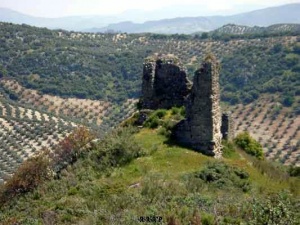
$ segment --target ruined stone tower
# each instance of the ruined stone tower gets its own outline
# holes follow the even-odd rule
[[[192,147],[192,148],[205,154],[217,157],[221,157],[222,153],[221,138],[222,140],[221,127],[220,95],[219,88],[219,72],[220,66],[214,56],[208,55],[204,61],[201,68],[196,71],[195,73],[192,90],[187,100],[186,107],[186,118],[176,125],[173,134],[175,140],[182,144]]]
[[[221,131],[223,138],[223,139],[231,141],[234,137],[234,125],[231,113],[229,112],[222,114],[222,122]]]
[[[185,68],[181,64],[177,57],[168,55],[160,57],[150,57],[145,60],[143,71],[142,94],[140,102],[143,110],[140,111],[140,125],[147,119],[149,113],[149,109],[157,109],[161,108],[168,109],[174,106],[185,106],[186,110],[186,118],[178,123],[175,127],[172,134],[173,138],[179,143],[183,144],[205,154],[217,157],[221,157],[222,153],[221,138],[231,140],[234,136],[234,125],[230,114],[225,114],[221,115],[219,85],[219,73],[220,67],[215,57],[210,55],[206,57],[200,69],[195,72],[193,84],[188,80]]]
[[[185,98],[190,92],[191,87],[191,83],[188,79],[186,74],[186,70],[181,63],[177,57],[170,55],[166,55],[159,57],[154,56],[146,59],[143,66],[142,96],[141,100],[142,108],[147,109],[155,109],[164,108],[168,109],[174,106],[180,106],[184,105]]]

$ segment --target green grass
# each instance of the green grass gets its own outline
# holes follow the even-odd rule
[[[214,160],[210,157],[203,155],[191,150],[173,145],[166,144],[167,138],[164,136],[157,134],[156,130],[143,129],[136,137],[139,143],[146,149],[151,149],[155,152],[149,157],[145,158],[148,162],[148,163],[152,165],[152,169],[161,172],[167,172],[171,173],[175,175],[179,175],[184,172],[194,171],[192,170],[199,169],[205,163],[209,161]]]
[[[167,140],[167,138],[161,135],[157,134],[157,130],[146,129],[142,129],[139,133],[135,135],[135,139],[147,153],[147,156],[141,157],[134,160],[129,164],[123,167],[114,169],[109,179],[113,179],[125,183],[129,185],[130,184],[139,182],[148,175],[157,173],[167,175],[171,179],[178,179],[181,175],[186,173],[191,172],[198,170],[203,167],[204,164],[214,159],[190,150],[176,146],[171,146],[165,143]]]
[[[206,163],[217,160],[199,153],[192,150],[176,146],[171,146],[163,143],[167,141],[166,137],[157,134],[157,130],[143,129],[136,136],[136,140],[141,144],[143,148],[155,150],[154,154],[150,156],[138,159],[131,163],[128,167],[132,167],[133,166],[138,169],[144,166],[149,171],[172,174],[172,178],[178,178],[180,175],[201,169]],[[231,153],[230,157],[222,159],[225,163],[246,170],[250,175],[250,179],[259,190],[265,189],[271,192],[276,192],[290,188],[290,182],[288,180],[282,180],[279,173],[277,179],[275,179],[268,174],[262,172],[254,166],[252,160],[258,160],[248,156],[241,151],[236,150]],[[265,164],[270,166],[269,162],[265,163]]]
[[[209,157],[189,149],[168,144],[168,140],[165,136],[158,134],[159,129],[148,129],[144,128],[134,135],[135,142],[144,150],[145,155],[135,159],[123,166],[112,168],[106,171],[101,171],[93,166],[93,162],[88,158],[82,159],[62,172],[61,180],[52,180],[46,183],[33,192],[14,200],[0,212],[0,219],[15,218],[25,224],[43,224],[42,214],[49,211],[55,212],[57,218],[55,224],[77,224],[79,220],[83,224],[140,224],[137,220],[137,216],[147,216],[152,215],[163,216],[163,224],[167,224],[168,218],[174,216],[183,224],[188,224],[196,208],[202,216],[202,223],[206,217],[217,218],[225,224],[240,224],[237,221],[251,221],[251,200],[254,196],[258,199],[265,199],[271,193],[277,193],[291,189],[291,182],[294,186],[299,185],[299,180],[287,178],[287,180],[272,178],[267,174],[262,173],[248,157],[239,151],[235,151],[227,158],[220,160]],[[230,166],[236,167],[248,173],[251,189],[245,193],[233,183],[226,188],[219,188],[193,177],[194,173],[203,170],[209,164],[223,162]],[[35,222],[26,222],[25,218],[30,219]],[[292,193],[295,198],[299,198],[296,193]],[[130,186],[137,183],[137,187]],[[216,209],[219,214],[214,214]],[[223,221],[232,221],[227,223]]]

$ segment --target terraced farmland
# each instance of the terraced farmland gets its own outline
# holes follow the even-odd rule
[[[0,167],[0,180],[3,179],[12,174],[21,162],[44,148],[50,148],[57,144],[63,137],[72,131],[76,124],[48,114],[42,113],[39,111],[21,107],[10,101],[7,101],[1,97],[0,106]]]
[[[135,110],[136,99],[129,99],[121,105],[112,104],[108,102],[84,99],[69,98],[65,99],[56,96],[46,95],[42,95],[34,90],[24,88],[15,81],[1,79],[0,86],[5,90],[2,90],[0,100],[0,182],[9,177],[22,161],[46,148],[50,149],[53,147],[76,127],[80,125],[84,125],[92,129],[100,136],[104,132],[109,130],[131,115]],[[12,100],[7,97],[7,91],[15,96],[18,100]]]
[[[196,36],[180,35],[134,34],[101,34],[59,31],[10,24],[0,23],[0,51],[4,53],[0,55],[0,65],[7,77],[13,78],[27,88],[38,90],[45,94],[49,94],[57,96],[102,100],[112,102],[122,102],[129,98],[139,98],[141,83],[142,65],[144,58],[154,54],[172,54],[177,56],[188,69],[191,77],[206,54],[212,52],[222,62],[229,64],[221,71],[221,84],[227,84],[224,76],[233,71],[234,76],[238,75],[236,71],[244,69],[248,72],[243,74],[248,80],[247,86],[253,83],[252,76],[266,71],[268,77],[270,72],[265,70],[265,63],[259,63],[265,59],[271,64],[267,66],[273,70],[278,70],[276,59],[284,61],[285,55],[288,55],[287,49],[291,49],[294,44],[298,42],[300,36],[276,36],[260,37],[248,39],[243,37],[236,39],[225,40],[205,39]],[[273,48],[280,46],[274,53]],[[233,59],[227,60],[232,55]],[[280,69],[285,69],[282,65]]]
[[[31,105],[36,108],[42,110],[53,113],[54,115],[62,117],[65,116],[76,118],[81,118],[85,119],[89,121],[93,120],[97,125],[101,125],[104,112],[112,106],[109,102],[84,99],[69,98],[65,99],[56,96],[46,95],[39,94],[36,90],[27,89],[23,87],[17,82],[13,80],[6,80],[4,79],[0,81],[3,87],[14,93],[17,97],[20,103]]]
[[[292,164],[293,165],[300,166],[300,117],[293,113],[290,108],[283,107],[277,100],[279,99],[268,96],[264,96],[257,101],[247,105],[238,105],[233,108],[233,118],[235,122],[237,132],[249,131],[252,136],[262,144],[266,156],[269,160],[278,161],[286,165]]]
[[[17,97],[17,102],[21,104],[29,105],[39,110],[41,110],[54,115],[61,118],[66,118],[77,123],[84,124],[88,126],[100,126],[103,122],[106,122],[102,125],[108,124],[113,126],[117,124],[132,114],[135,110],[135,103],[138,101],[135,99],[129,99],[124,102],[120,104],[114,104],[108,101],[84,99],[72,98],[61,98],[61,97],[44,94],[39,94],[38,91],[22,87],[17,81],[9,79],[2,79],[0,82],[7,91]]]

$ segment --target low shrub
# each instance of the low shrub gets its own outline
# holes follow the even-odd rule
[[[170,113],[168,114],[168,111],[164,109],[160,109],[153,112],[146,121],[145,120],[144,126],[152,129],[157,128],[161,126],[163,128],[158,132],[161,134],[169,138],[171,135],[173,127],[181,120],[185,117],[182,115],[186,113],[184,111],[184,107],[180,108],[174,107],[169,111]]]
[[[222,148],[223,146],[222,152],[223,154],[221,155],[225,158],[231,158],[238,157],[238,155],[236,151],[235,152],[235,147],[234,143],[233,143],[229,141],[223,140],[222,143]]]
[[[136,130],[135,128],[131,127],[122,127],[115,130],[110,133],[100,142],[95,145],[94,150],[90,153],[89,157],[94,164],[97,168],[104,169],[108,167],[120,166],[128,163],[135,158],[136,158],[145,154],[142,149],[139,145],[135,140],[133,136]]]
[[[180,108],[176,107],[172,107],[171,110],[171,114],[174,115],[181,113],[180,112]]]
[[[209,163],[204,169],[199,172],[196,172],[194,175],[195,178],[199,178],[200,179],[206,183],[210,183],[211,184],[217,188],[229,188],[233,187],[235,188],[239,188],[246,192],[250,190],[249,174],[245,171],[241,169],[235,167],[229,166],[222,162],[216,162],[218,163],[212,162],[214,163]]]
[[[157,128],[160,124],[159,118],[157,116],[153,116],[149,118],[146,122],[146,127],[148,127],[152,129]]]
[[[290,166],[289,171],[290,176],[296,177],[300,177],[300,167],[294,166],[296,167]]]
[[[181,107],[172,107],[171,110],[171,115],[180,115],[182,118],[185,117],[186,111],[185,112],[185,107],[183,106]]]
[[[90,149],[88,145],[94,138],[95,136],[85,127],[78,127],[68,136],[60,142],[59,143],[55,148],[52,155],[51,155],[53,166],[53,170],[58,173],[59,172],[70,164],[72,164],[77,161],[77,159],[87,152]]]
[[[285,193],[281,193],[274,195],[270,196],[265,199],[254,199],[252,203],[252,209],[253,217],[251,220],[250,224],[270,224],[285,225],[289,225],[298,224],[299,220],[299,215],[297,212],[297,207],[294,202],[292,202],[289,196]]]
[[[160,110],[156,110],[154,113],[154,116],[156,116],[160,119],[164,117],[166,115],[167,111],[168,110],[162,109],[158,109]]]
[[[46,154],[40,154],[40,155],[32,157],[22,163],[11,178],[5,183],[3,187],[0,191],[0,202],[4,203],[8,200],[23,193],[29,192],[33,190],[46,180],[50,179],[51,175],[50,168],[50,163],[49,159]]]
[[[215,224],[214,217],[213,215],[205,213],[202,213],[201,218],[202,225],[213,225]]]
[[[242,149],[247,153],[254,156],[259,159],[263,159],[264,157],[263,150],[261,144],[258,142],[253,138],[252,138],[248,132],[244,132],[239,134],[238,134],[236,138],[235,139],[235,143]]]
[[[159,131],[159,134],[166,136],[168,138],[170,138],[172,133],[172,131],[175,125],[180,121],[176,120],[172,119],[174,118],[170,118],[162,122],[161,126],[162,126]]]
[[[167,114],[167,110],[163,109],[159,109],[159,110],[154,111],[145,122],[144,125],[149,128],[153,129],[158,127],[158,126],[162,124],[162,120],[161,119]]]

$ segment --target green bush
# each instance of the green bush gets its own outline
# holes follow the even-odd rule
[[[202,213],[201,215],[201,219],[202,225],[213,225],[215,224],[213,215],[208,214],[206,213]]]
[[[167,120],[166,120],[162,123],[162,127],[159,133],[160,134],[161,134],[167,137],[168,139],[171,136],[172,132],[172,131],[174,127],[179,121],[180,120],[174,120],[171,118]],[[175,115],[176,116],[179,114]]]
[[[85,127],[78,127],[69,135],[61,141],[59,143],[54,150],[52,156],[51,155],[52,161],[52,165],[54,172],[55,172],[59,173],[62,169],[66,168],[69,164],[72,164],[77,161],[79,157],[81,157],[85,154],[90,150],[88,144],[89,143],[93,140],[95,136],[91,133],[89,129]]]
[[[158,127],[158,126],[162,124],[162,120],[161,119],[166,115],[167,111],[168,110],[163,109],[159,109],[159,110],[154,111],[145,122],[144,125],[149,128],[153,129]]]
[[[162,109],[158,109],[160,110],[156,110],[154,113],[154,116],[156,116],[160,119],[164,117],[166,115],[167,111],[168,110]]]
[[[296,167],[291,166],[289,169],[289,172],[290,176],[296,177],[300,177],[300,167],[294,166]]]
[[[180,108],[176,107],[172,107],[171,110],[171,114],[174,115],[181,113],[180,112]]]
[[[222,152],[223,154],[221,155],[225,158],[231,158],[238,157],[238,155],[235,150],[235,146],[234,143],[224,140],[222,142],[222,148],[223,146]]]
[[[243,170],[238,168],[229,166],[222,162],[215,162],[213,163],[209,163],[204,169],[199,172],[197,172],[194,174],[196,178],[199,178],[206,183],[209,183],[218,188],[229,188],[233,187],[242,189],[245,193],[246,192],[250,190],[250,184],[248,180],[249,176],[249,174]]]
[[[263,151],[261,144],[251,137],[249,133],[248,132],[245,132],[238,134],[236,138],[235,139],[235,143],[242,149],[247,153],[254,156],[259,159],[263,159],[264,158]]]
[[[145,126],[150,128],[152,129],[157,128],[160,124],[159,118],[156,116],[152,116],[148,118],[145,123]]]
[[[170,137],[171,135],[170,131],[165,128],[166,127],[161,127],[158,132],[158,134],[162,135],[166,137]]]
[[[273,195],[266,198],[268,199],[254,199],[252,206],[253,217],[250,224],[256,225],[257,224],[263,224],[289,225],[298,224],[299,221],[295,212],[295,208],[296,206],[292,203],[290,198],[284,193]]]
[[[136,130],[132,127],[122,127],[124,128],[119,128],[115,130],[110,133],[101,141],[95,145],[95,149],[90,153],[89,157],[94,164],[95,167],[101,169],[105,169],[110,167],[119,166],[123,165],[128,163],[135,158],[136,158],[141,156],[145,154],[140,146],[135,140],[133,136]]]
[[[50,179],[51,175],[50,170],[50,164],[49,159],[46,154],[40,154],[40,155],[30,158],[22,163],[21,165],[14,174],[5,184],[0,191],[0,203],[4,203],[14,197],[22,194],[28,192],[32,191],[45,181]]]
[[[160,125],[161,127],[159,130],[159,134],[162,135],[167,136],[165,137],[170,138],[172,133],[172,131],[175,125],[184,118],[184,117],[181,115],[185,113],[184,111],[184,107],[179,108],[177,107],[172,107],[171,111],[170,109],[171,114],[172,115],[166,118],[162,118],[161,120],[153,120],[155,119],[151,118],[149,125],[156,126],[156,127]],[[158,117],[153,117],[155,118],[159,117],[157,115],[159,114],[156,112],[152,115],[156,115]],[[160,109],[159,112],[161,111]],[[157,122],[158,124],[155,123]]]

